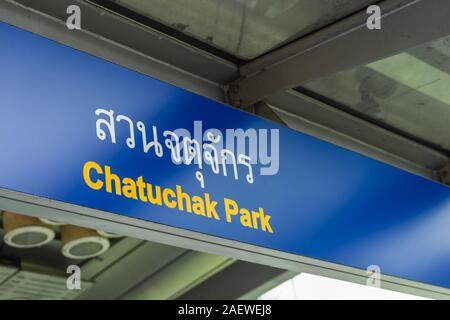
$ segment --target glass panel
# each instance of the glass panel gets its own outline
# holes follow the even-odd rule
[[[414,136],[450,151],[450,37],[440,39],[430,42],[388,58],[332,75],[307,84],[305,88],[342,104],[350,108]]]
[[[304,35],[362,9],[375,2],[375,0],[232,0],[112,0],[118,4],[185,33],[231,54],[246,59],[251,59],[273,48],[293,39]]]

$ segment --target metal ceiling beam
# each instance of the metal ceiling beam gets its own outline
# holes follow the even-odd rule
[[[236,106],[248,106],[270,95],[349,68],[381,59],[431,40],[443,37],[450,34],[450,20],[447,15],[450,10],[450,2],[438,0],[385,0],[379,4],[381,9],[381,30],[369,30],[366,25],[368,16],[365,11],[358,13],[280,49],[266,55],[241,67],[240,72],[243,78],[229,84],[229,97],[232,104]]]
[[[289,90],[285,92],[280,92],[265,99],[277,115],[289,127],[342,147],[365,155],[418,175],[434,180],[438,180],[437,172],[448,164],[447,155],[362,119],[314,99],[294,90]]]

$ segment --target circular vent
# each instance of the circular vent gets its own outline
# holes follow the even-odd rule
[[[109,240],[99,235],[96,230],[70,225],[63,225],[61,228],[62,252],[63,255],[69,258],[76,259],[86,259],[95,257],[102,254],[108,250],[110,245]]]
[[[18,248],[32,248],[41,246],[53,240],[55,236],[54,230],[47,226],[38,219],[33,217],[25,216],[10,212],[3,212],[3,224],[5,232],[4,237],[4,242],[10,246]]]

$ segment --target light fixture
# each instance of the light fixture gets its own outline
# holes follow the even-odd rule
[[[11,212],[4,211],[3,214],[3,227],[5,232],[4,237],[4,242],[12,247],[21,248],[32,248],[41,246],[53,240],[55,236],[55,232],[50,227],[46,225],[37,218],[28,216],[21,215]]]
[[[40,221],[46,224],[56,226],[60,226],[64,224],[64,223],[54,220],[50,219],[43,218],[39,218]]]
[[[98,234],[106,238],[120,238],[124,236],[117,234],[101,230],[97,230]]]
[[[72,225],[61,225],[62,254],[66,257],[74,259],[86,259],[95,257],[102,254],[108,250],[110,246],[109,240],[99,235],[96,230],[81,227]]]

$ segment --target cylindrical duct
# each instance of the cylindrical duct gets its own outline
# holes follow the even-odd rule
[[[92,258],[102,254],[108,250],[110,245],[109,240],[99,235],[96,230],[81,227],[72,225],[61,225],[62,254],[68,258],[77,259],[83,259]]]
[[[53,240],[55,236],[55,232],[50,227],[46,225],[37,218],[18,214],[10,212],[3,212],[3,227],[5,232],[4,237],[4,242],[10,246],[18,248],[28,248],[39,247]]]

